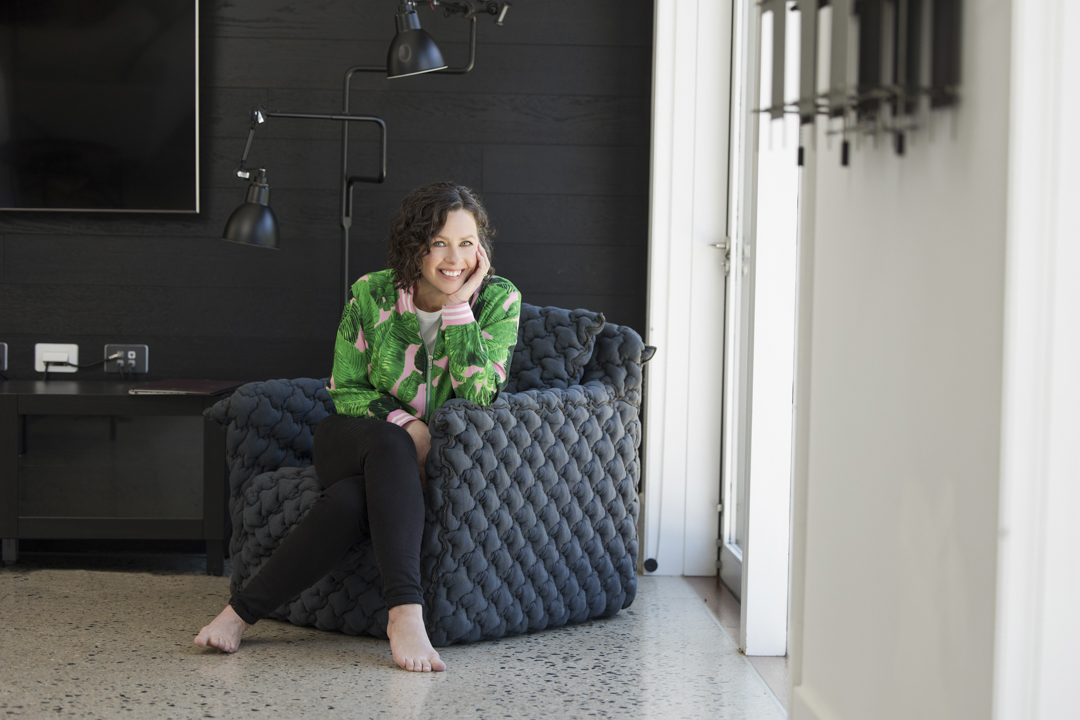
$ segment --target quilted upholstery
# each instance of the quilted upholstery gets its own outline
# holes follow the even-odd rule
[[[633,602],[636,586],[641,366],[650,353],[634,330],[603,323],[602,315],[522,305],[522,315],[548,323],[546,315],[562,315],[550,321],[555,335],[585,318],[582,342],[589,346],[577,356],[574,384],[508,392],[485,408],[457,398],[443,405],[431,418],[432,445],[426,466],[429,478],[421,562],[429,635],[436,646],[494,638],[612,615]],[[314,427],[334,409],[321,380],[302,379],[248,384],[206,412],[227,428],[234,590],[245,585],[322,493],[310,458]],[[385,637],[387,615],[372,545],[366,537],[328,575],[277,610],[272,617],[324,629]],[[510,376],[516,376],[518,355],[540,360],[523,366],[524,373],[540,367],[562,340],[522,326]]]
[[[519,320],[519,338],[511,364],[511,373],[504,391],[510,393],[536,388],[555,388],[564,389],[580,381],[583,367],[591,355],[594,337],[605,324],[604,315],[583,309],[569,310],[552,307],[540,307],[522,303]]]

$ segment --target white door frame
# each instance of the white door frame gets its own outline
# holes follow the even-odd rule
[[[719,501],[725,250],[713,246],[724,242],[727,227],[729,87],[730,82],[731,0],[657,0],[655,7],[653,117],[647,342],[658,349],[648,368],[645,444],[644,527],[639,557],[657,561],[656,575],[716,575],[717,502]]]
[[[1073,684],[1074,656],[1080,633],[1075,601],[1080,592],[1080,529],[1075,518],[1080,505],[1080,443],[1080,284],[1080,243],[1077,238],[1074,204],[1080,187],[1075,167],[1080,155],[1080,142],[1070,128],[1080,110],[1080,53],[1075,40],[1080,31],[1080,12],[1073,0],[1015,0],[1013,7],[1008,220],[1006,255],[1005,329],[994,693],[994,720],[1065,718],[1075,715]]]
[[[756,264],[752,259],[756,219],[757,137],[759,125],[754,109],[758,107],[759,84],[758,9],[743,0],[737,0],[733,6],[732,52],[732,84],[729,235],[731,248],[731,274],[728,287],[724,368],[724,417],[722,502],[724,506],[720,534],[721,576],[725,584],[741,602],[744,586],[743,579],[744,550],[737,542],[737,527],[746,528],[748,516],[745,502],[750,470],[750,410],[752,399],[753,351],[753,293]],[[735,499],[741,496],[744,502],[737,504]],[[745,646],[740,636],[738,645]]]
[[[747,512],[748,534],[742,580],[743,616],[741,646],[750,654],[785,655],[787,638],[791,416],[791,389],[794,358],[794,237],[785,251],[787,259],[766,253],[764,274],[790,298],[786,312],[766,310],[760,333],[773,339],[787,332],[787,351],[768,342],[769,363],[752,362],[752,338],[731,323],[731,312],[742,314],[742,308],[728,308],[725,319],[724,242],[732,234],[731,272],[741,283],[744,257],[749,264],[745,282],[753,287],[758,269],[749,251],[754,245],[757,131],[757,67],[758,9],[753,0],[657,0],[655,17],[648,342],[659,349],[648,370],[642,559],[655,559],[657,575],[716,575],[721,441],[733,423],[724,424],[724,372],[737,384],[750,382],[750,370],[764,373],[757,406],[743,404],[738,414],[753,428],[751,409],[759,414],[756,440],[749,431],[737,442],[764,459],[756,476],[750,469]],[[747,340],[734,350],[745,359],[741,366],[724,362],[724,332]],[[731,108],[732,58],[746,78],[734,114]],[[725,470],[727,477],[737,477],[730,460],[746,469],[748,453],[728,455]],[[788,265],[790,278],[778,280],[775,271]],[[746,151],[728,159],[730,145]],[[786,458],[776,473],[778,452]]]
[[[796,329],[795,325],[798,239],[800,119],[793,112],[774,120],[766,113],[753,113],[746,122],[757,126],[756,143],[751,147],[755,158],[752,231],[746,234],[753,280],[750,294],[752,303],[750,388],[747,433],[749,437],[744,523],[746,540],[742,562],[741,646],[747,655],[787,655],[792,474],[793,395]],[[742,0],[746,19],[741,29],[749,35],[760,34],[756,47],[760,60],[753,66],[757,81],[745,84],[759,89],[753,109],[768,106],[771,95],[773,13],[762,18],[756,0]],[[798,99],[799,16],[784,6],[776,11],[786,16],[784,96],[790,104]]]

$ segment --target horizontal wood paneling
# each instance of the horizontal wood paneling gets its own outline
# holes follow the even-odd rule
[[[16,335],[40,333],[40,342],[64,342],[63,338],[87,334],[104,335],[111,333],[132,337],[166,334],[182,336],[222,336],[244,338],[288,337],[295,341],[313,341],[333,336],[342,309],[335,277],[324,285],[269,288],[201,288],[187,287],[54,285],[6,284],[0,286],[0,307],[5,308],[4,333]]]
[[[649,99],[645,96],[606,96],[502,94],[393,91],[389,90],[358,93],[350,100],[352,114],[380,116],[388,123],[390,141],[397,142],[422,139],[426,142],[494,144],[519,143],[526,137],[531,144],[603,145],[635,145],[649,143],[649,127],[640,120],[649,113]],[[242,108],[237,107],[239,100],[230,101],[232,116],[229,122],[221,122],[216,136],[240,139],[238,157],[248,130],[246,112],[261,101],[270,111],[283,112],[296,111],[334,113],[342,111],[342,91],[281,89],[271,91],[266,101],[251,100]],[[256,138],[340,140],[340,124],[333,122],[270,118]],[[354,124],[352,132],[357,139],[378,138],[374,127]],[[239,99],[251,96],[251,92],[230,89]]]
[[[309,286],[335,281],[340,246],[338,232],[332,231],[324,237],[308,237],[283,244],[279,250],[256,249],[211,238],[173,238],[101,237],[34,235],[14,235],[7,238],[3,280],[5,284],[24,284],[180,287],[210,288]]]
[[[620,195],[640,194],[643,198],[647,196],[649,164],[648,156],[624,147],[522,145],[486,145],[483,160],[484,188],[492,192],[544,194]]]
[[[580,293],[584,290],[594,295],[622,295],[645,285],[645,247],[552,245],[529,244],[504,244],[498,249],[496,270],[510,279],[526,295],[533,293]],[[503,268],[533,268],[530,272],[509,275]]]
[[[483,43],[540,44],[550,45],[579,44],[614,46],[626,45],[649,46],[652,39],[652,4],[642,0],[589,0],[572,5],[546,0],[514,2],[503,27],[495,27],[492,16],[478,15],[478,41]],[[347,0],[315,3],[303,0],[266,0],[260,3],[237,3],[218,0],[203,5],[203,15],[213,19],[204,33],[225,37],[330,39],[351,40],[390,40],[394,33],[394,4],[385,2],[378,6]],[[444,18],[441,10],[430,11],[421,4],[418,13],[422,26],[439,41],[456,37],[467,31],[467,22],[460,16]]]
[[[395,89],[412,92],[450,92],[514,94],[607,95],[647,95],[650,91],[651,50],[643,47],[550,46],[544,45],[487,45],[477,48],[477,62],[474,71],[463,75],[428,74],[391,80],[377,74],[362,74],[355,77],[353,86],[356,91]],[[203,87],[341,89],[344,70],[353,65],[378,65],[385,62],[387,41],[334,40],[319,42],[301,39],[207,38],[216,59],[216,76]],[[447,58],[467,58],[467,45],[444,43],[440,46]]]
[[[543,245],[547,243],[634,246],[646,246],[648,238],[648,207],[641,197],[629,196],[508,194],[491,192],[485,192],[483,197],[487,208],[496,225],[496,244],[511,243],[531,243]]]
[[[226,220],[245,195],[246,184],[232,175],[247,137],[250,107],[259,103],[274,111],[339,113],[343,72],[350,64],[383,62],[393,27],[393,3],[382,0],[203,0],[201,7],[201,215],[0,212],[0,341],[10,343],[10,378],[31,377],[34,342],[79,342],[84,358],[93,358],[107,342],[138,342],[150,345],[151,378],[178,377],[257,379],[328,375],[338,317],[340,124],[330,122],[272,119],[258,131],[248,166],[266,165],[281,229],[281,249],[273,252],[219,241]],[[483,196],[496,229],[495,268],[521,288],[527,302],[602,310],[609,319],[644,331],[650,117],[652,3],[644,0],[520,0],[501,29],[481,16],[476,70],[466,76],[434,75],[390,81],[373,73],[356,76],[350,111],[380,116],[389,123],[389,172],[386,184],[356,186],[349,276],[383,267],[387,226],[405,194],[419,185],[446,179],[468,184]],[[421,19],[454,65],[466,58],[467,23],[421,9]],[[377,166],[377,133],[373,127],[353,125],[350,164],[354,173],[369,173]]]
[[[382,188],[404,195],[417,186],[432,182],[432,178],[451,179],[475,187],[482,186],[485,146],[462,143],[429,143],[421,141],[388,142],[387,156],[388,172]],[[251,153],[252,167],[266,166],[269,185],[275,189],[324,189],[334,195],[340,190],[340,140],[293,139],[289,140],[267,140]],[[242,141],[237,152],[218,143],[206,159],[211,176],[210,188],[231,188],[239,185],[233,173],[243,147]],[[350,174],[369,176],[379,173],[380,149],[376,142],[350,143]]]

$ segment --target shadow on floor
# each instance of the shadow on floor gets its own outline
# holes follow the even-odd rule
[[[107,552],[20,552],[17,562],[3,567],[13,571],[29,571],[45,569],[75,569],[111,572],[146,573],[166,575],[206,575],[206,558],[204,554],[149,553],[127,552],[123,553]],[[224,578],[231,576],[231,560],[225,559]]]

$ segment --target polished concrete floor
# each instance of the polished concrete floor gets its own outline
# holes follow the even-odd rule
[[[418,676],[395,668],[386,642],[264,621],[248,632],[239,653],[228,655],[196,648],[190,641],[199,628],[219,611],[227,598],[228,579],[204,576],[199,558],[29,558],[0,572],[0,714],[6,717],[177,718],[250,716],[255,711],[276,717],[379,718],[739,718],[762,720],[785,717],[780,703],[689,584],[680,578],[641,578],[636,602],[614,618],[515,638],[441,649],[448,672]]]
[[[741,630],[741,610],[739,602],[719,581],[718,576],[710,577],[686,577],[685,579],[703,600],[716,617],[728,636],[737,645]],[[747,656],[749,661],[762,677],[785,707],[790,689],[790,676],[787,657]]]

